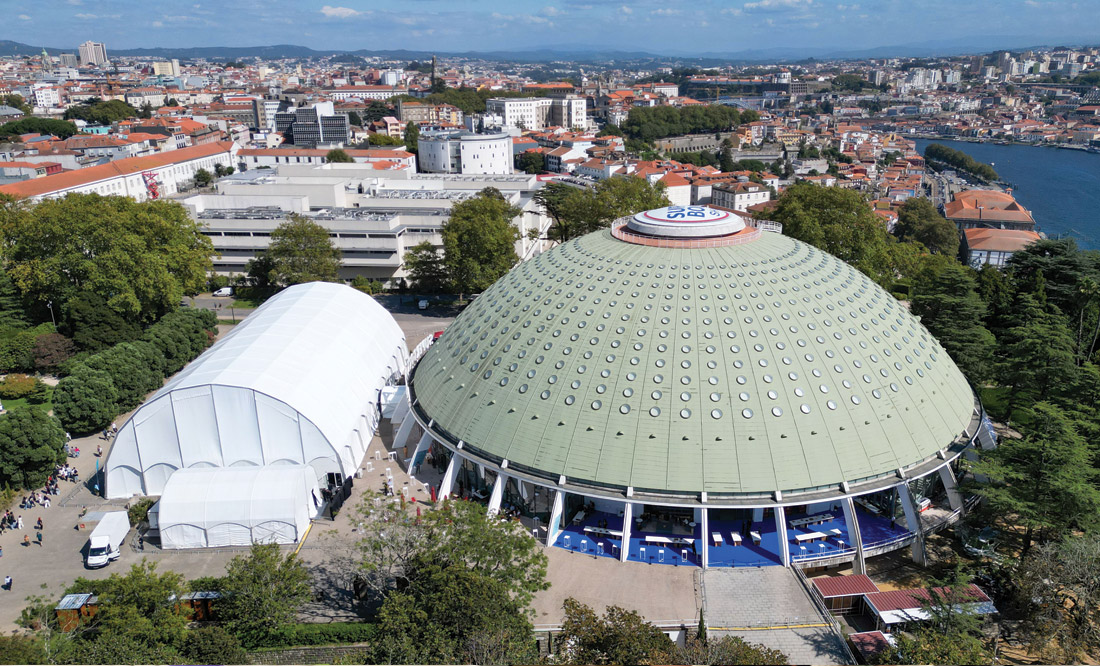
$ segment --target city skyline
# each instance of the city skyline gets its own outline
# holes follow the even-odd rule
[[[224,7],[200,1],[184,6],[164,2],[138,3],[127,0],[62,0],[21,9],[6,39],[53,48],[69,48],[87,40],[107,43],[108,49],[254,46],[293,44],[321,50],[398,49],[451,52],[542,49],[560,51],[637,51],[674,56],[737,54],[756,50],[761,56],[788,57],[910,46],[918,56],[936,51],[957,52],[966,45],[974,51],[1100,41],[1100,30],[1081,27],[1100,25],[1100,4],[1057,0],[983,0],[960,5],[946,0],[865,2],[842,0],[739,0],[735,2],[612,2],[575,0],[463,3],[417,0],[398,12],[364,0],[246,2]]]

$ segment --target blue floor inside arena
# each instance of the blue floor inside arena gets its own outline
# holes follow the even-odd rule
[[[674,534],[631,530],[629,560],[672,565],[700,566],[703,546],[709,547],[709,566],[742,567],[780,565],[781,546],[774,520],[769,519],[761,522],[719,521],[710,519],[708,534],[703,535],[701,525],[694,526],[692,534]],[[798,528],[790,526],[789,522],[803,516],[788,515],[787,545],[792,561],[814,556],[820,557],[853,547],[842,511],[831,511],[832,519],[820,524]],[[596,535],[584,529],[604,527],[609,530],[621,532],[623,518],[617,515],[596,512],[588,515],[580,523],[565,525],[554,545],[568,550],[593,556],[618,558],[621,539],[615,536]],[[906,531],[884,517],[872,515],[858,508],[856,514],[864,546],[906,535]],[[663,544],[647,541],[648,537],[677,537],[694,539],[694,546]],[[796,544],[796,534],[825,533],[829,538],[802,545]],[[735,545],[732,535],[735,531],[741,535],[741,545]],[[722,540],[718,546],[712,536],[716,532],[721,534]],[[759,534],[759,540],[753,538],[752,532]]]

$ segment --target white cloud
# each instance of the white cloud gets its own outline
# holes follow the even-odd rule
[[[27,21],[32,20],[31,16],[25,14],[21,14],[17,17],[21,20]]]
[[[160,28],[164,27],[164,23],[158,20],[152,22],[152,26],[156,28]]]
[[[556,17],[564,14],[563,13],[562,10],[554,6],[546,6],[542,8],[541,13],[546,16],[551,17]]]
[[[78,6],[83,4],[83,0],[67,0],[67,4],[75,6]]]
[[[774,11],[811,5],[814,0],[760,0],[753,2],[747,2],[743,5],[743,9],[751,11],[755,10],[766,11]]]
[[[743,10],[739,8],[723,8],[720,13],[729,15],[738,16],[743,14]]]
[[[680,11],[676,9],[666,8],[660,8],[662,9],[657,9],[650,12],[654,15],[663,16],[671,16],[680,14]]]
[[[628,6],[624,5],[623,4],[620,8],[621,13],[626,14],[624,15],[629,15],[633,13],[633,9]]]
[[[349,18],[360,15],[364,13],[347,7],[335,7],[326,5],[321,8],[320,12],[325,16],[331,18]]]
[[[77,18],[87,20],[93,20],[99,18],[96,14],[86,13],[79,13],[74,16]]]
[[[1024,4],[1029,6],[1032,7],[1041,7],[1042,5],[1043,4],[1035,0],[1025,0]]]

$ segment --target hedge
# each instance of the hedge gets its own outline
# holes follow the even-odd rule
[[[285,625],[272,632],[265,640],[265,648],[274,649],[303,646],[357,643],[368,642],[376,636],[377,624],[361,622],[344,622],[342,623],[304,623]]]

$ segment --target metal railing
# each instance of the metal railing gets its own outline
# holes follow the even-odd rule
[[[407,373],[411,371],[427,351],[434,341],[434,334],[429,334],[410,352],[406,366],[407,370]]]

